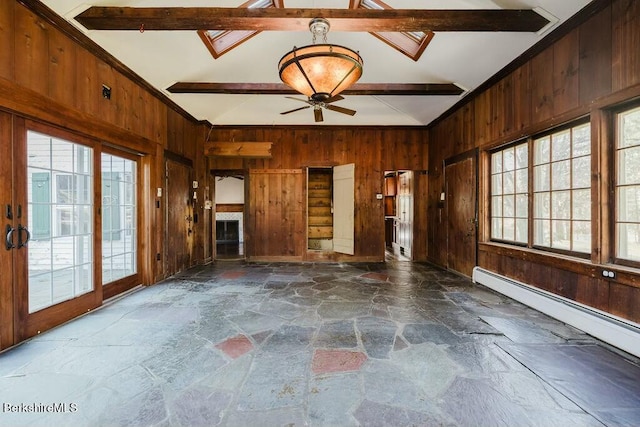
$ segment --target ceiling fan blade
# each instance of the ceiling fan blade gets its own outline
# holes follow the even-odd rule
[[[300,102],[304,102],[310,105],[315,105],[309,100],[304,100],[302,99],[289,96],[284,97],[290,99],[295,100]]]
[[[279,113],[282,115],[288,114],[294,112],[301,110],[310,108],[310,106],[305,106],[301,107],[287,111]]]
[[[345,114],[352,116],[356,115],[356,111],[342,107],[331,105],[327,105],[324,107],[330,110]]]
[[[321,109],[319,108],[315,108],[314,110],[314,114],[315,122],[323,122],[323,114]]]
[[[345,98],[340,95],[336,95],[332,97],[331,97],[324,101],[322,101],[326,104],[331,103],[342,100]]]

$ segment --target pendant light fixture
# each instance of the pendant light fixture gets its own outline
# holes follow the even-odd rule
[[[313,36],[313,44],[299,48],[295,47],[281,58],[279,65],[279,74],[282,81],[291,88],[305,95],[313,102],[322,102],[335,96],[352,85],[361,77],[363,69],[363,61],[359,54],[353,50],[342,46],[327,44],[327,36],[330,27],[329,22],[323,18],[315,18],[310,21],[309,28]],[[323,43],[316,44],[317,39],[322,38]]]

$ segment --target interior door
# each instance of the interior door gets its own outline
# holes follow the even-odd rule
[[[477,182],[476,153],[445,165],[446,208],[447,228],[447,268],[459,272],[467,276],[471,276],[473,268],[477,261],[477,205],[476,194]]]
[[[334,251],[345,254],[354,255],[354,222],[355,200],[355,164],[347,164],[345,165],[335,166],[333,172],[333,179],[334,231],[333,243]]]
[[[193,220],[192,179],[192,167],[182,162],[166,159],[166,215],[165,268],[166,275],[170,276],[186,269],[192,265],[193,243]]]

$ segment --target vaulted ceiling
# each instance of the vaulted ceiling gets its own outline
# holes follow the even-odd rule
[[[307,24],[314,17],[325,17],[332,25],[327,37],[328,43],[345,46],[359,52],[364,62],[362,79],[334,105],[358,111],[354,116],[326,110],[323,125],[427,125],[585,6],[590,0],[381,0],[114,0],[41,0],[45,5],[83,31],[86,35],[193,116],[216,125],[303,125],[316,123],[310,109],[281,114],[304,105],[290,98],[305,100],[304,96],[293,93],[281,84],[278,72],[279,59],[295,46],[299,47],[313,43]]]

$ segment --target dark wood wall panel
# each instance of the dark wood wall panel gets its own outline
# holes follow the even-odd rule
[[[607,120],[610,116],[607,108],[640,96],[640,0],[615,0],[611,2],[601,2],[599,10],[574,21],[573,28],[562,29],[561,34],[548,46],[522,62],[490,86],[472,96],[429,128],[429,166],[428,209],[429,224],[427,229],[428,260],[447,267],[446,241],[446,211],[439,197],[444,188],[443,161],[475,148],[486,150],[530,136],[565,122],[590,114],[594,124],[594,147],[608,147],[611,131],[598,120]],[[618,269],[616,279],[606,280],[601,277],[602,266],[598,254],[591,261],[561,257],[545,252],[488,242],[488,181],[484,180],[488,169],[487,154],[481,151],[481,170],[479,216],[480,222],[479,266],[591,306],[637,322],[640,318],[640,271]],[[595,184],[599,190],[607,186],[600,181],[608,179],[599,168],[598,155],[597,151],[593,155]],[[600,223],[593,226],[595,247],[598,252],[607,240],[600,237]],[[465,115],[473,117],[472,134],[468,130]],[[594,212],[596,220],[609,218]],[[600,206],[594,198],[594,210]]]
[[[249,221],[249,229],[247,233],[247,255],[250,260],[302,260],[306,241],[305,224],[304,176],[301,169],[253,169],[249,175],[249,190],[250,198],[248,202]]]
[[[612,54],[611,7],[609,6],[600,13],[596,15],[580,26],[579,33],[579,48],[580,70],[579,77],[580,101],[582,105],[607,94],[612,91]],[[602,31],[593,31],[594,27]]]
[[[625,305],[633,306],[633,298],[637,298],[629,286],[616,284],[600,278],[587,276],[573,271],[561,270],[548,263],[542,263],[516,256],[503,255],[486,248],[481,248],[479,255],[479,264],[489,270],[498,272],[513,279],[598,309],[611,312],[634,321],[640,320],[640,314],[630,309],[624,309]],[[617,295],[609,291],[616,288]],[[631,297],[630,301],[622,300],[627,297]]]
[[[506,107],[510,107],[513,111],[513,118],[512,123],[505,123],[505,128],[501,136],[509,135],[512,132],[519,134],[531,124],[531,103],[529,102],[531,90],[530,83],[530,68],[528,63],[519,68],[510,75],[512,80],[511,87],[511,92],[507,102]]]
[[[613,29],[612,33],[613,49],[613,90],[620,90],[636,84],[640,83],[640,55],[638,55],[638,46],[640,46],[640,3],[636,0],[618,0],[612,3],[612,13]]]
[[[47,35],[48,25],[41,20],[38,16],[23,8],[17,7],[15,13],[15,48],[13,60],[15,65],[14,73],[16,82],[23,86],[43,94],[48,94],[48,88],[49,82],[47,77],[49,61],[48,55],[49,47],[48,39]]]
[[[549,71],[554,69],[554,53],[552,47],[537,56],[530,62],[531,80],[531,105],[532,123],[538,123],[550,119],[553,115],[553,111],[554,93],[553,89],[554,75]]]
[[[49,96],[67,105],[74,105],[76,97],[76,89],[77,85],[73,84],[72,85],[60,84],[60,82],[70,81],[74,82],[77,81],[76,74],[76,51],[79,49],[69,39],[57,31],[49,31],[49,44],[48,89]]]
[[[573,31],[558,41],[553,48],[553,70],[551,74],[553,77],[553,115],[559,115],[579,106],[579,31]]]
[[[634,321],[640,324],[640,293],[637,288],[616,283],[610,283],[609,301],[610,311],[614,314]]]
[[[15,46],[14,39],[14,20],[15,2],[5,2],[6,4],[2,7],[0,7],[0,77],[12,80],[14,79],[14,68],[13,66]]]
[[[419,128],[393,128],[315,127],[215,127],[210,136],[211,141],[263,141],[273,142],[272,157],[267,159],[246,159],[240,163],[237,159],[212,158],[211,169],[286,170],[302,170],[308,167],[330,167],[342,164],[354,163],[356,184],[355,193],[356,212],[354,217],[356,234],[355,257],[345,256],[341,259],[362,260],[382,260],[384,255],[384,211],[383,200],[376,199],[376,194],[383,194],[383,176],[385,170],[425,170],[427,163],[426,130]],[[260,256],[284,256],[277,242],[271,242],[272,247],[260,247]],[[258,211],[264,202],[261,198],[270,197],[270,193],[265,193],[263,187],[252,185]],[[422,222],[416,231],[416,239],[423,239],[422,247],[426,246],[426,223]],[[426,209],[426,198],[418,198],[415,209]],[[304,235],[299,239],[304,250],[306,243]],[[249,224],[249,229],[264,224]],[[426,255],[426,249],[422,249],[422,260]],[[300,256],[296,246],[294,257]],[[252,244],[247,242],[247,252]],[[283,253],[293,253],[289,249]]]
[[[383,152],[382,148],[383,138],[380,131],[374,131],[373,140],[364,134],[354,135],[354,150],[352,158],[344,163],[356,163],[355,176],[355,223],[356,249],[361,256],[375,258],[384,253],[384,209],[383,200],[376,199],[375,194],[383,194],[385,163],[382,159]],[[409,162],[411,158],[399,157],[398,162]],[[397,145],[401,145],[402,132]]]
[[[0,12],[0,77],[8,79],[23,87],[48,97],[64,105],[94,116],[96,120],[108,123],[154,141],[166,141],[167,128],[162,126],[166,121],[167,109],[181,118],[175,122],[187,122],[194,126],[196,122],[169,108],[158,98],[149,93],[141,84],[126,77],[94,54],[81,47],[61,31],[33,12],[15,2],[3,2]],[[111,100],[106,100],[102,95],[103,84],[111,88]],[[196,154],[194,149],[188,154]]]

